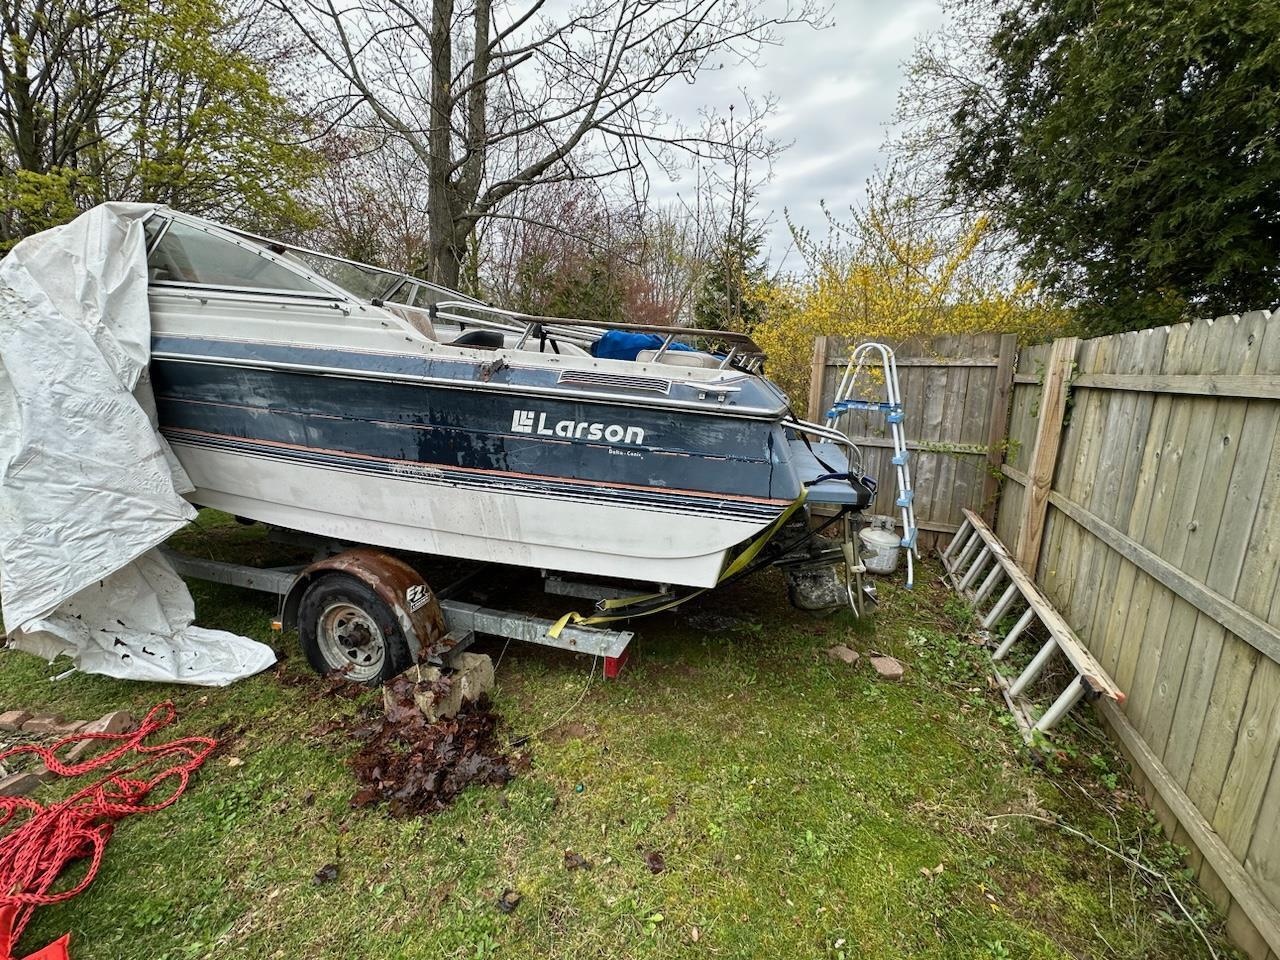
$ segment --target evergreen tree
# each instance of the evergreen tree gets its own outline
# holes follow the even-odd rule
[[[764,304],[761,292],[767,280],[761,256],[764,235],[755,227],[749,224],[746,230],[731,230],[724,238],[719,249],[708,265],[694,308],[695,322],[701,328],[749,332],[764,316]]]
[[[943,65],[935,71],[956,90],[946,143],[947,176],[959,200],[990,210],[1024,252],[1022,264],[1077,306],[1080,319],[1090,333],[1130,329],[1183,318],[1274,307],[1280,297],[1280,3],[1231,0],[998,0],[998,15],[984,55],[985,75]],[[946,82],[932,91],[948,103]]]

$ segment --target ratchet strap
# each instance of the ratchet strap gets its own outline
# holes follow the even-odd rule
[[[712,588],[701,588],[678,597],[659,592],[603,600],[598,605],[602,612],[587,617],[573,611],[565,613],[546,633],[555,640],[567,624],[590,626],[657,613],[671,609],[705,592]],[[717,586],[739,573],[751,563],[767,543],[803,504],[808,493],[803,488],[800,495],[723,569],[717,581]]]

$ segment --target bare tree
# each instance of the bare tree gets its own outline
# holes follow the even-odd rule
[[[893,131],[884,148],[896,167],[896,176],[908,178],[922,209],[927,208],[940,217],[968,217],[983,210],[971,204],[962,207],[946,181],[945,168],[957,145],[958,137],[953,119],[971,97],[989,103],[994,111],[1000,109],[988,67],[992,57],[990,40],[999,23],[1002,9],[999,3],[977,4],[961,0],[941,0],[945,20],[937,31],[921,38],[906,65],[906,78],[898,93]]]
[[[476,226],[516,193],[549,182],[627,177],[641,195],[652,169],[667,168],[679,151],[714,158],[725,149],[722,137],[681,127],[662,108],[659,95],[677,80],[688,81],[729,61],[755,61],[766,46],[779,42],[781,28],[790,24],[820,25],[826,16],[820,0],[582,0],[557,17],[546,0],[386,0],[378,4],[337,0],[275,0],[337,78],[326,94],[341,123],[369,125],[401,140],[415,155],[427,187],[431,248],[430,276],[441,283],[456,285]]]
[[[426,196],[413,171],[416,160],[400,141],[361,131],[334,131],[322,143],[323,170],[308,189],[308,199],[318,216],[318,224],[303,238],[309,245],[359,261],[412,273],[420,271],[429,259]]]

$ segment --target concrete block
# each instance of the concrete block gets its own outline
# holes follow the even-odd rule
[[[439,669],[428,665],[415,665],[383,687],[384,707],[389,717],[403,716],[404,705],[402,701],[405,691],[405,685],[399,682],[402,678],[409,681],[408,689],[412,690],[413,703],[429,722],[454,716],[461,707],[461,686]]]
[[[450,665],[455,671],[454,682],[460,686],[462,699],[469,702],[474,702],[493,689],[495,681],[494,666],[491,658],[487,655],[464,652],[451,658]]]
[[[430,665],[417,665],[408,669],[401,677],[408,679],[412,685],[414,703],[430,723],[455,716],[465,701],[473,702],[494,687],[494,670],[491,657],[464,652],[452,656],[447,672]],[[404,688],[396,679],[384,685],[384,707],[389,714],[403,710],[400,701]],[[400,689],[400,693],[392,692],[396,687]]]
[[[118,734],[130,732],[137,728],[137,723],[127,710],[116,710],[84,726],[79,732],[109,734]]]
[[[22,732],[31,734],[42,735],[56,734],[64,721],[60,715],[34,715],[22,725]]]
[[[430,722],[455,716],[462,704],[462,685],[457,681],[455,676],[446,675],[436,667],[422,667],[420,671],[420,679],[415,691],[414,700],[418,707]]]
[[[0,731],[19,731],[26,722],[32,718],[32,714],[24,710],[10,710],[0,714]]]

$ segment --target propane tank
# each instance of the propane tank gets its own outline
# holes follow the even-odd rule
[[[899,565],[901,539],[894,527],[894,519],[886,516],[870,516],[868,520],[868,526],[861,531],[860,537],[866,549],[863,556],[863,561],[868,571],[877,574],[893,574]]]

